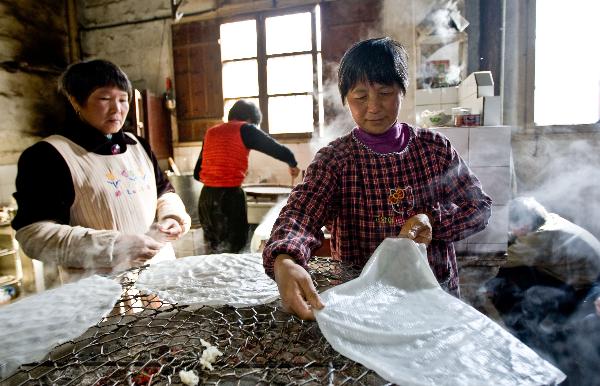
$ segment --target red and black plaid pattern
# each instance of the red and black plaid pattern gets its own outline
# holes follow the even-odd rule
[[[313,251],[319,247],[323,239],[322,226],[326,226],[331,233],[332,257],[363,266],[378,246],[386,237],[396,237],[407,218],[419,213],[427,213],[432,219],[433,239],[427,250],[429,263],[440,284],[449,291],[458,294],[458,273],[453,243],[484,229],[491,214],[491,199],[482,191],[481,184],[452,146],[446,137],[433,131],[409,127],[410,137],[408,145],[399,153],[379,154],[372,151],[350,134],[339,138],[320,150],[307,170],[305,180],[294,189],[274,226],[263,253],[266,274],[273,275],[273,262],[278,254],[288,254],[305,267]]]

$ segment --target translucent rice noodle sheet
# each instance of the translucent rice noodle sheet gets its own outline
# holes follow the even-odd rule
[[[90,327],[98,323],[110,312],[122,293],[121,285],[109,278],[94,275],[72,283],[24,298],[16,302],[0,308],[0,379],[12,375],[18,368],[22,364],[40,361],[56,346],[76,338],[82,334]]]
[[[494,322],[470,306],[441,290],[428,264],[425,247],[407,239],[385,239],[374,253],[358,278],[325,291],[321,296],[326,306],[320,311],[316,311],[316,319],[323,334],[335,350],[373,370],[388,381],[401,385],[554,385],[565,379],[564,374]]]
[[[160,299],[170,302],[181,304],[208,305],[214,306],[227,304],[236,307],[244,307],[265,304],[278,299],[279,295],[277,284],[264,272],[261,254],[225,254],[190,256],[171,261],[160,262],[149,267],[141,273],[136,283],[136,288],[145,293],[157,294]]]

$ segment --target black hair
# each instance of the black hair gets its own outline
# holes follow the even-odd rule
[[[71,97],[80,105],[84,106],[88,98],[97,88],[109,86],[114,86],[127,93],[130,101],[132,96],[132,86],[127,76],[122,69],[115,64],[109,61],[100,59],[84,61],[69,65],[60,77],[58,83],[58,90],[67,97]]]
[[[351,89],[360,81],[366,81],[370,83],[378,83],[386,85],[397,84],[405,95],[408,84],[408,59],[406,51],[402,44],[388,37],[384,37],[365,40],[357,43],[347,50],[341,60],[338,72],[338,86],[343,103],[345,103],[346,96]]]
[[[236,101],[229,111],[228,116],[228,121],[233,121],[233,120],[249,122],[255,125],[260,125],[262,119],[262,115],[259,108],[255,105],[257,104],[247,100],[241,99]]]
[[[509,204],[509,226],[511,230],[526,226],[531,230],[535,230],[544,224],[548,215],[547,210],[533,197],[518,197],[511,200]]]

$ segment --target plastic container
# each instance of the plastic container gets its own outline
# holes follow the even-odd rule
[[[469,108],[457,107],[456,108],[452,108],[452,114],[454,126],[459,127],[464,125],[464,122],[463,117],[467,115],[470,115],[471,111]]]

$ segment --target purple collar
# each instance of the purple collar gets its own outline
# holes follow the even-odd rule
[[[359,127],[353,128],[353,133],[356,138],[374,152],[384,154],[396,152],[401,152],[407,146],[409,137],[408,128],[405,124],[397,122],[389,128],[386,132],[376,135],[368,133]]]

